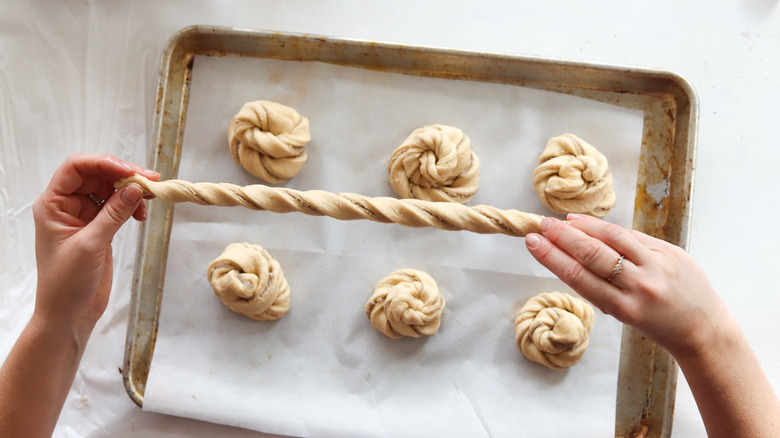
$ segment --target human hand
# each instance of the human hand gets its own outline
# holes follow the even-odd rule
[[[89,332],[107,307],[113,274],[111,241],[116,232],[131,216],[140,221],[145,220],[147,213],[141,188],[134,183],[115,192],[113,184],[117,180],[137,173],[154,180],[159,180],[159,174],[108,155],[93,155],[73,154],[55,172],[47,188],[34,202],[33,211],[36,228],[36,255],[38,282],[34,318],[62,327]],[[98,205],[100,200],[105,200],[104,204]]]
[[[716,335],[715,330],[723,329],[733,321],[733,317],[717,294],[701,267],[681,248],[634,230],[629,230],[589,216],[570,214],[567,222],[547,217],[541,224],[542,234],[529,234],[526,238],[526,245],[530,253],[542,264],[600,310],[637,329],[645,336],[667,349],[678,358],[699,354]],[[625,258],[619,273],[610,279],[621,255]]]

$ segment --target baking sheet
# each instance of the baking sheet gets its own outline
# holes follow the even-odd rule
[[[558,436],[566,431],[584,435],[614,434],[616,384],[620,339],[620,324],[599,314],[587,354],[579,365],[565,372],[550,371],[525,360],[513,344],[512,316],[525,300],[540,292],[566,288],[530,258],[521,239],[361,222],[340,222],[325,218],[178,205],[174,219],[157,342],[145,394],[144,409],[290,435],[419,436],[504,436],[513,435]],[[631,227],[643,113],[570,96],[506,85],[405,76],[323,64],[262,59],[196,57],[179,177],[193,181],[220,181],[247,184],[259,182],[232,163],[226,140],[227,123],[246,100],[267,99],[290,105],[310,119],[313,139],[308,148],[309,158],[301,173],[284,185],[294,188],[353,192],[374,196],[392,196],[385,169],[390,154],[413,129],[436,122],[458,126],[469,136],[483,168],[480,189],[472,203],[549,214],[533,192],[530,176],[547,138],[572,131],[596,146],[610,159],[619,204],[605,219]],[[204,278],[207,264],[234,240],[262,244],[280,261],[293,290],[290,314],[271,324],[249,321],[223,307]],[[371,328],[362,310],[376,280],[400,266],[426,270],[438,281],[448,303],[441,331],[430,339],[390,341]]]

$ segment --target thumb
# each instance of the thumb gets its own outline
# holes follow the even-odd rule
[[[106,202],[95,218],[88,226],[99,241],[110,243],[116,233],[127,220],[131,217],[142,201],[143,191],[139,184],[131,183],[114,193]]]

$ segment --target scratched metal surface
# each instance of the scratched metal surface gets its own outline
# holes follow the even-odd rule
[[[634,228],[684,248],[688,243],[698,120],[698,104],[695,92],[686,79],[672,72],[654,69],[594,64],[368,41],[348,40],[328,37],[201,26],[184,28],[172,37],[163,53],[149,163],[165,180],[177,177],[188,103],[193,60],[196,55],[257,57],[290,60],[316,61],[374,70],[437,78],[502,83],[573,95],[643,111],[644,121],[633,223]],[[156,337],[174,206],[157,200],[149,203],[149,220],[144,223],[140,236],[132,290],[123,372],[124,385],[131,399],[141,407]],[[670,437],[678,367],[668,353],[629,327],[623,326],[615,427],[616,437]]]

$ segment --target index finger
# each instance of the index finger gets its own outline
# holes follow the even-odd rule
[[[568,214],[568,224],[590,236],[603,242],[623,256],[638,266],[646,264],[650,261],[650,256],[648,248],[644,245],[628,230],[616,225],[591,216],[575,214]]]
[[[131,176],[135,174],[141,174],[150,179],[159,180],[159,175],[155,172],[133,164],[124,162],[113,156],[105,154],[71,154],[55,172],[49,184],[49,189],[60,195],[69,195],[80,192],[91,193],[97,189],[97,185],[107,182],[112,184],[115,180]],[[96,181],[95,188],[83,186],[93,177]]]

